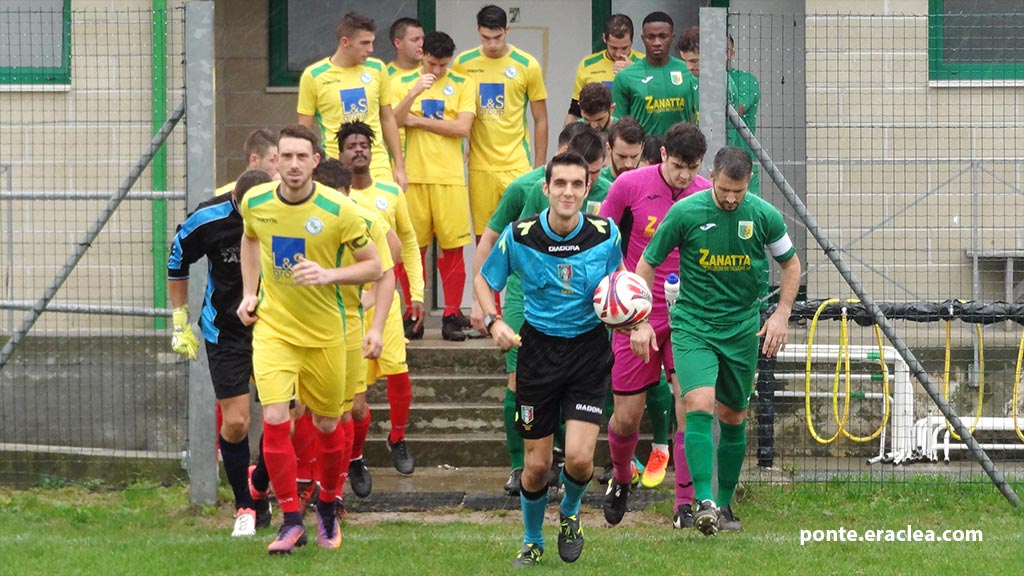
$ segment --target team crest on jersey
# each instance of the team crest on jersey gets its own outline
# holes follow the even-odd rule
[[[508,66],[510,67],[506,68],[504,73],[507,78],[510,79],[514,79],[517,75],[517,71],[515,67],[513,66]]]
[[[388,208],[388,202],[386,198],[382,197],[378,197],[375,202],[375,206],[376,206],[378,210],[383,211]]]
[[[530,406],[522,405],[520,409],[520,419],[524,425],[532,425],[534,418],[534,407]]]
[[[299,259],[304,257],[306,250],[306,243],[304,238],[283,237],[274,235],[271,239],[271,246],[273,261],[273,276],[275,280],[290,280],[293,266],[297,263]]]
[[[453,85],[449,84],[448,83],[443,90],[443,94],[446,96],[451,96],[455,94],[455,89]]]
[[[428,118],[442,120],[444,119],[445,105],[445,100],[425,99],[420,102],[421,104],[422,114],[424,118]]]
[[[365,120],[368,110],[368,101],[365,88],[360,87],[352,89],[344,89],[340,90],[340,95],[343,113],[346,122],[356,120]]]
[[[479,88],[480,97],[479,114],[482,117],[499,117],[503,116],[505,108],[505,87],[503,83],[480,83]]]
[[[572,265],[567,263],[557,265],[557,273],[558,277],[563,283],[567,283],[571,280],[573,276],[573,272]]]
[[[670,71],[670,79],[673,85],[681,85],[683,81],[683,76],[681,71]]]
[[[746,240],[752,238],[754,229],[754,225],[752,221],[739,221],[738,226],[738,235],[740,239]]]
[[[305,223],[305,229],[309,234],[314,235],[319,234],[323,229],[323,222],[319,218],[315,217],[310,217]]]
[[[372,77],[369,73],[364,71],[361,76],[361,81],[365,84],[370,84],[372,81]]]

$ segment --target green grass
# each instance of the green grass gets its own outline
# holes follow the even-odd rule
[[[1014,509],[991,488],[960,488],[931,482],[886,485],[848,484],[801,484],[778,487],[754,484],[736,507],[746,531],[706,538],[691,531],[671,531],[669,503],[641,513],[629,513],[623,526],[606,528],[600,510],[585,508],[583,514],[586,548],[579,562],[566,566],[558,559],[553,522],[546,524],[547,552],[538,572],[593,575],[778,574],[926,574],[930,576],[968,573],[1017,574],[1024,559],[1023,512]],[[254,540],[231,539],[229,506],[196,509],[187,505],[187,487],[135,487],[117,491],[101,491],[96,486],[0,491],[0,574],[298,574],[451,575],[505,574],[522,536],[517,512],[468,513],[460,510],[388,516],[350,514],[341,551],[326,551],[310,545],[285,558],[269,558],[264,550],[273,533],[263,530]],[[921,530],[983,529],[983,543],[799,543],[800,529],[903,529],[909,524]]]

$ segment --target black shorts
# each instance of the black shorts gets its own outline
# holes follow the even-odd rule
[[[250,381],[253,375],[252,352],[251,342],[243,341],[222,342],[218,344],[212,344],[206,341],[206,348],[210,374],[216,398],[221,400],[235,397],[250,393]]]
[[[582,421],[601,425],[603,421],[603,408],[614,358],[609,341],[607,328],[602,324],[590,331],[572,338],[562,338],[545,335],[525,321],[520,331],[522,346],[519,350],[516,378],[516,428],[521,437],[528,439],[539,439],[554,433],[561,419]]]

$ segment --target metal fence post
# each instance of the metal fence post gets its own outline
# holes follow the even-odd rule
[[[710,170],[715,155],[721,147],[726,146],[726,132],[727,128],[725,107],[727,95],[727,72],[726,68],[727,46],[727,10],[723,8],[700,8],[700,51],[703,56],[700,63],[699,96],[700,112],[699,125],[706,138],[707,146],[702,173],[706,175]]]

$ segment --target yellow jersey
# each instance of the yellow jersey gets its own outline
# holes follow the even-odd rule
[[[285,203],[278,194],[279,181],[257,185],[247,193],[241,204],[245,235],[259,239],[261,278],[257,314],[259,318],[254,328],[254,338],[270,336],[280,338],[294,345],[306,347],[329,347],[343,344],[345,335],[346,318],[339,285],[313,286],[299,286],[291,278],[292,267],[300,257],[316,262],[325,268],[340,267],[344,253],[361,250],[371,241],[366,221],[359,215],[353,202],[338,191],[315,183],[313,193],[299,204]]]
[[[403,76],[418,70],[418,68],[408,69],[399,68],[395,61],[392,61],[387,64],[387,71],[392,80],[399,76]],[[405,127],[399,126],[399,135],[403,152],[403,155],[407,150],[407,139]],[[392,84],[394,86],[393,81]]]
[[[508,54],[498,58],[489,58],[483,55],[480,47],[461,53],[454,61],[453,70],[475,79],[478,88],[477,111],[471,133],[469,168],[476,170],[508,171],[520,169],[525,172],[531,165],[526,113],[527,104],[531,101],[546,100],[547,95],[540,65],[534,57],[510,44]]]
[[[325,58],[306,67],[300,78],[297,110],[299,114],[313,116],[319,126],[323,144],[328,156],[339,158],[339,148],[336,136],[341,124],[358,119],[368,124],[376,132],[372,148],[371,171],[381,169],[390,171],[389,155],[383,137],[380,118],[380,108],[391,104],[391,82],[383,61],[369,57],[363,65],[343,68],[331,64],[330,58]]]
[[[614,61],[609,58],[606,50],[592,54],[582,59],[577,67],[572,98],[578,101],[583,87],[588,83],[599,82],[605,85],[611,91],[615,74],[613,70]],[[645,55],[633,49],[629,57],[631,64],[643,59]]]
[[[345,340],[347,349],[351,349],[361,346],[364,331],[361,295],[364,285],[340,285],[340,292],[347,320]],[[387,233],[391,229],[385,219],[379,214],[363,207],[353,201],[353,205],[360,217],[364,219],[372,241],[378,250],[382,267],[382,272],[394,268],[394,264],[387,239]],[[347,251],[342,256],[341,265],[345,266],[357,263],[351,251]]]
[[[228,183],[216,188],[214,192],[214,196],[218,196],[229,193],[233,192],[237,181],[232,181]]]
[[[361,207],[375,211],[381,215],[391,229],[394,229],[402,244],[401,255],[410,283],[411,300],[423,302],[424,296],[424,276],[417,237],[410,218],[405,193],[395,184],[375,182],[369,187],[362,190],[351,188],[349,197]]]
[[[407,130],[406,171],[410,183],[462,186],[466,184],[464,165],[463,138],[444,136],[419,128]],[[476,114],[476,84],[473,79],[449,70],[446,77],[435,80],[433,86],[415,98],[409,113],[420,117],[454,121],[460,113]],[[392,106],[396,109],[422,75],[420,70],[406,75],[392,78]]]

